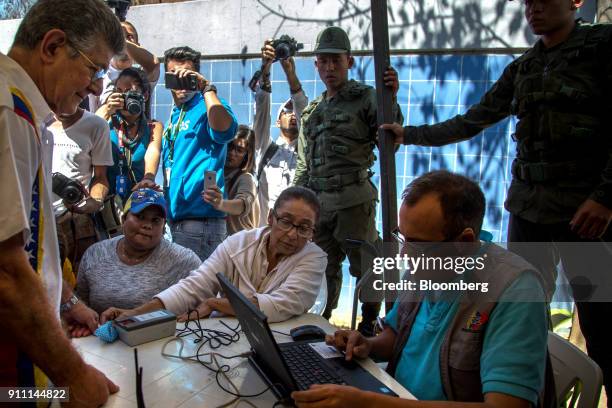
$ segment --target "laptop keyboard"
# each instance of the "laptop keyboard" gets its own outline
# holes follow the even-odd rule
[[[347,384],[339,376],[332,374],[324,367],[322,362],[314,350],[307,344],[299,344],[281,348],[281,352],[288,366],[291,373],[294,377],[300,390],[306,390],[313,384]]]

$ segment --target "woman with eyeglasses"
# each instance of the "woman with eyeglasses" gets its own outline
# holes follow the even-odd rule
[[[217,210],[227,213],[227,234],[231,235],[242,230],[256,228],[259,224],[259,206],[255,179],[253,174],[255,162],[255,136],[253,130],[245,125],[239,125],[235,138],[228,146],[228,151],[224,169],[225,187],[227,194],[227,199],[223,199],[223,194],[217,186],[211,187],[201,193],[204,201],[210,204]]]
[[[150,97],[150,87],[145,73],[141,68],[125,68],[120,74],[115,84],[114,92],[109,96],[106,103],[99,108],[96,114],[109,121],[111,142],[112,142],[114,166],[109,167],[107,175],[110,185],[110,193],[120,196],[123,201],[127,200],[133,187],[145,177],[154,177],[160,160],[152,164],[150,169],[145,169],[145,158],[149,155],[155,156],[155,153],[161,151],[161,144],[163,127],[160,122],[148,119],[146,115]]]
[[[290,187],[280,194],[268,216],[268,226],[241,231],[225,239],[202,265],[183,280],[154,296],[151,301],[133,309],[110,308],[102,314],[101,321],[130,316],[163,308],[171,311],[179,316],[179,321],[206,317],[215,311],[227,315],[234,315],[234,311],[226,298],[218,297],[221,289],[215,274],[221,272],[273,322],[282,321],[306,312],[313,306],[324,280],[324,273],[327,263],[327,256],[324,251],[311,241],[320,210],[319,200],[312,191],[303,187]]]

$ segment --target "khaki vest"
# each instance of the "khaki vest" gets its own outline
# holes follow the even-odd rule
[[[480,375],[480,360],[488,318],[496,306],[496,302],[507,288],[524,272],[532,271],[539,277],[534,267],[518,256],[494,244],[488,244],[485,251],[487,258],[486,265],[491,265],[481,271],[474,269],[469,280],[473,282],[488,282],[488,293],[481,295],[462,295],[459,307],[445,335],[440,352],[440,368],[442,384],[445,394],[449,401],[483,402],[482,385]],[[394,375],[403,351],[406,345],[423,297],[422,292],[404,291],[398,300],[399,304],[398,315],[398,331],[394,347],[394,353],[387,367],[389,374]]]

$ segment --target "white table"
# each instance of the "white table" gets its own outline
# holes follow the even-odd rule
[[[140,366],[144,369],[142,384],[146,408],[159,407],[167,408],[174,407],[216,407],[235,398],[221,390],[215,381],[214,374],[196,362],[165,357],[161,355],[162,346],[171,338],[167,338],[137,346]],[[111,397],[105,407],[136,407],[135,371],[133,353],[133,349],[119,340],[111,344],[104,343],[95,336],[71,340],[73,344],[88,363],[94,366],[104,373],[120,387],[120,391]],[[255,394],[267,387],[245,358],[229,360],[220,360],[233,368],[228,374],[242,394]],[[333,333],[335,329],[328,321],[317,315],[308,314],[280,323],[272,324],[270,328],[286,333],[293,327],[308,324],[317,325],[329,333]],[[371,360],[359,361],[362,366],[402,398],[415,399],[412,395]],[[233,355],[248,351],[250,347],[246,337],[242,332],[240,341],[229,346],[224,346],[214,351],[227,355]],[[202,328],[228,330],[218,322],[222,320],[234,328],[237,324],[236,318],[201,319]],[[248,399],[258,407],[271,407],[277,399],[270,390],[258,397]],[[193,355],[198,345],[193,343],[194,336],[187,336],[184,343],[183,355]],[[166,349],[166,353],[178,355],[179,347],[178,342],[172,342]],[[274,333],[277,343],[292,341],[289,337]],[[208,346],[204,346],[200,353],[211,351]],[[176,328],[184,327],[181,322]]]

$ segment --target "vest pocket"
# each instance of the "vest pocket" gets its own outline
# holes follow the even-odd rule
[[[449,353],[449,366],[452,368],[463,371],[471,371],[480,370],[480,358],[482,350],[483,336],[483,332],[472,332],[461,329],[452,337]]]

